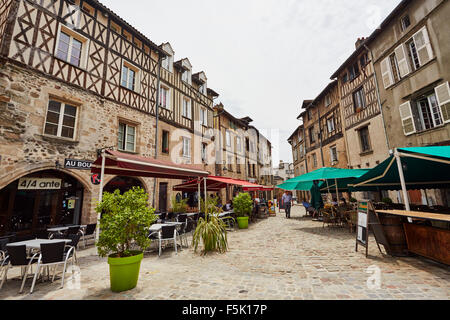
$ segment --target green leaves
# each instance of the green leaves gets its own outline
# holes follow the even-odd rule
[[[206,214],[205,219],[201,218],[199,219],[197,227],[194,233],[193,238],[194,251],[197,252],[200,242],[203,242],[203,249],[202,253],[205,254],[212,251],[217,251],[221,253],[226,252],[228,248],[227,237],[226,224],[219,218],[217,214]]]
[[[100,222],[100,227],[101,231],[97,245],[99,255],[103,257],[113,254],[117,257],[125,257],[133,255],[131,251],[131,245],[134,243],[142,249],[147,248],[151,242],[148,238],[148,230],[151,225],[157,218],[154,214],[155,209],[148,207],[148,196],[142,188],[133,187],[133,189],[121,195],[119,189],[112,193],[104,192],[102,202],[97,204],[96,211],[102,214]]]
[[[172,196],[171,201],[172,209],[174,213],[186,213],[188,208],[188,204],[187,203],[188,199],[182,199],[178,202],[176,198],[176,196]]]
[[[243,217],[248,216],[251,214],[253,207],[253,202],[249,194],[247,193],[240,193],[238,196],[233,199],[233,205],[234,211],[237,217]]]

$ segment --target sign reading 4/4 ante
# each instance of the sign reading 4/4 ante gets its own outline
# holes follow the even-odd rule
[[[51,178],[21,178],[20,180],[19,178],[18,190],[57,190],[61,189],[62,181],[61,179]]]
[[[80,160],[69,159],[65,159],[64,166],[67,169],[73,169],[86,170],[90,170],[92,165],[92,161]]]

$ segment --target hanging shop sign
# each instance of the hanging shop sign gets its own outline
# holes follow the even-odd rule
[[[61,189],[62,181],[61,179],[51,178],[19,178],[18,190],[59,190]]]
[[[91,183],[94,185],[99,185],[101,182],[100,175],[96,174],[93,174],[91,177]]]
[[[64,168],[69,169],[86,170],[90,170],[93,162],[91,161],[81,160],[69,159],[65,159],[64,166]]]

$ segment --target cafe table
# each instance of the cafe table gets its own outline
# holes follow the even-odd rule
[[[178,227],[179,226],[183,225],[183,222],[167,222],[163,223],[158,223],[151,225],[152,226],[148,229],[152,232],[156,232],[161,230],[162,228],[162,226],[167,226],[174,225]]]
[[[73,240],[69,239],[35,239],[31,240],[23,241],[19,242],[9,243],[5,246],[9,247],[26,245],[27,250],[36,249],[34,250],[39,250],[41,244],[48,244],[60,242],[64,242],[67,244],[71,242]]]

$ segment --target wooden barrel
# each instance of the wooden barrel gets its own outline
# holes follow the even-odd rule
[[[402,217],[390,216],[392,215],[379,214],[380,220],[383,227],[386,237],[391,249],[391,255],[396,256],[405,256],[409,255],[407,243],[406,236],[403,225]]]

